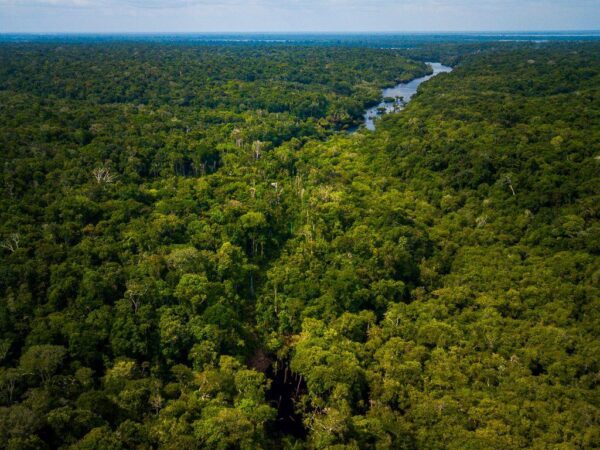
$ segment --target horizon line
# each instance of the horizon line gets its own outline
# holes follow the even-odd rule
[[[181,35],[188,35],[192,34],[201,35],[232,34],[279,34],[283,35],[306,34],[369,34],[390,35],[413,34],[461,34],[486,33],[490,34],[541,33],[589,33],[600,34],[600,28],[596,29],[545,29],[533,30],[529,29],[501,30],[427,30],[401,31],[381,31],[359,30],[309,30],[305,31],[301,30],[288,31],[276,30],[263,30],[241,31],[230,30],[214,31],[7,31],[9,32],[0,31],[0,35],[13,35],[17,34],[40,35],[158,35],[162,34]]]

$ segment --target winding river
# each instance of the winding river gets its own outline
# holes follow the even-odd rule
[[[419,86],[424,82],[432,78],[440,73],[446,73],[452,71],[451,67],[445,66],[440,63],[426,63],[432,67],[433,73],[429,75],[415,79],[406,83],[401,83],[391,88],[383,89],[382,93],[384,100],[379,104],[367,110],[364,115],[364,123],[367,129],[371,130],[375,130],[375,121],[377,117],[383,114],[402,110],[416,92]]]

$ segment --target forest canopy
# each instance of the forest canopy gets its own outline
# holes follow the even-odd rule
[[[497,44],[428,44],[405,50],[325,45],[189,45],[140,42],[0,43],[0,417],[0,447],[11,449],[281,448],[298,449],[438,449],[545,448],[578,449],[600,447],[600,43]],[[453,64],[454,70],[427,81],[403,111],[380,118],[373,133],[360,126],[364,110],[381,100],[381,89],[431,72],[427,59]]]

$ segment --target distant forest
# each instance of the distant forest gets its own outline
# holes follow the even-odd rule
[[[396,49],[381,35],[365,42],[202,44],[136,41],[1,42],[0,52],[0,449],[219,449],[600,449],[600,42],[505,42],[432,39]],[[381,117],[373,133],[362,126],[364,109],[381,102],[381,89],[431,73],[426,61],[440,61],[455,68],[426,82],[403,111]]]

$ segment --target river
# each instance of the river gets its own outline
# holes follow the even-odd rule
[[[432,67],[433,73],[429,75],[415,79],[406,83],[401,83],[391,88],[383,89],[382,94],[384,101],[377,105],[367,110],[364,115],[364,123],[367,129],[371,130],[375,130],[375,119],[379,116],[386,113],[399,111],[403,109],[417,91],[418,87],[424,82],[432,78],[440,73],[446,73],[452,71],[452,68],[439,63],[426,63]]]

